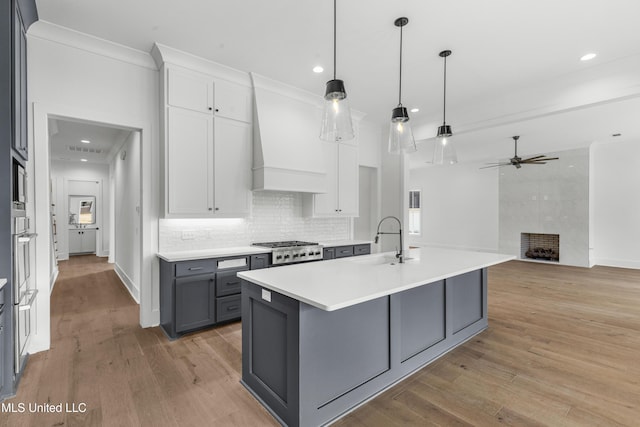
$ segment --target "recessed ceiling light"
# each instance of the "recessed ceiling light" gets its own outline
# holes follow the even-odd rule
[[[89,144],[91,141],[90,140],[82,139],[81,142],[87,144]]]
[[[313,72],[316,73],[322,73],[324,70],[325,69],[321,66],[316,66],[313,68]]]
[[[596,54],[594,53],[590,53],[586,54],[579,59],[582,61],[588,61],[596,57]]]
[[[420,111],[419,108],[413,108],[410,110],[412,113],[416,113]]]
[[[83,158],[79,160],[82,162],[87,162],[88,160]]]

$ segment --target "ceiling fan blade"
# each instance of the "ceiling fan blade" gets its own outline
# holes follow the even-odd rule
[[[528,161],[537,159],[545,157],[545,155],[540,155],[538,156],[533,157],[526,159],[522,160],[524,161]]]
[[[489,166],[481,167],[478,169],[483,169],[492,168],[501,167],[510,165],[510,163],[501,163],[499,164],[491,165]]]
[[[522,164],[535,165],[542,164],[546,164],[546,162],[542,161],[535,161],[531,162],[522,162]]]

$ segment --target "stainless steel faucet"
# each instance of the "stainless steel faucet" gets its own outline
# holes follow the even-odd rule
[[[381,219],[378,225],[374,243],[375,242],[377,244],[379,240],[379,236],[383,234],[394,234],[399,235],[399,240],[400,244],[399,249],[397,247],[396,259],[397,257],[400,263],[404,263],[403,246],[403,241],[402,226],[400,221],[397,217],[393,216],[388,216]],[[387,219],[394,219],[398,222],[399,226],[399,232],[381,232],[380,230],[381,224]]]

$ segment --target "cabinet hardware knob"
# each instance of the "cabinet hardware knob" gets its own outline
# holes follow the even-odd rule
[[[219,208],[217,207],[214,209],[217,211],[219,211]]]
[[[216,107],[215,112],[219,112],[219,109],[217,108]]]
[[[212,109],[212,107],[208,107],[208,110],[211,111]]]
[[[227,311],[233,311],[239,308],[237,307],[239,306],[229,306],[227,309]]]
[[[214,210],[212,208],[208,208],[209,212],[210,211]]]

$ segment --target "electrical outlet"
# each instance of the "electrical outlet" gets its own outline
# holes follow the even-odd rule
[[[182,240],[192,240],[196,239],[196,232],[191,230],[183,230],[182,233]]]

